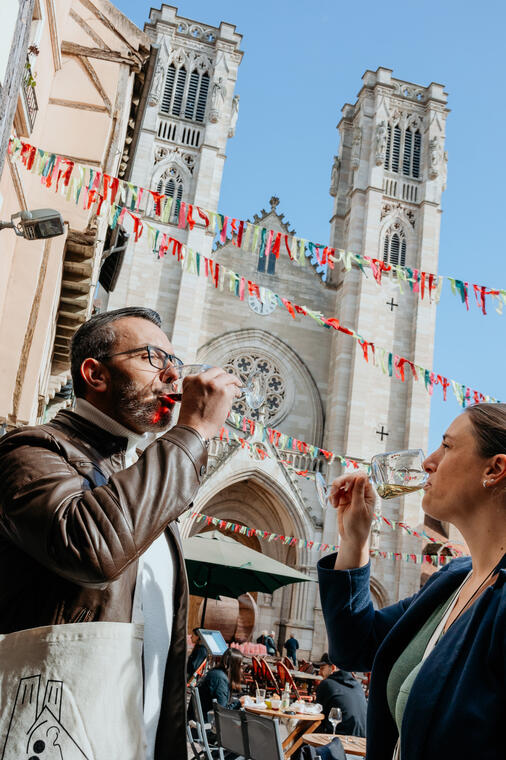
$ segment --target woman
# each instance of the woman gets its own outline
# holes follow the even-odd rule
[[[193,628],[191,635],[191,640],[194,646],[189,656],[187,664],[187,678],[190,679],[202,663],[207,658],[207,650],[200,638],[198,628]]]
[[[239,650],[228,648],[218,660],[217,665],[207,672],[203,679],[199,682],[198,687],[204,718],[206,718],[207,713],[213,709],[213,702],[214,698],[221,706],[239,707],[240,703],[237,697],[241,691],[242,662],[243,656]]]
[[[429,474],[422,505],[425,512],[438,520],[450,522],[460,530],[472,555],[456,559],[433,575],[415,596],[375,612],[369,594],[369,536],[376,496],[365,474],[344,475],[333,482],[330,499],[337,511],[341,541],[339,554],[323,558],[318,565],[321,600],[329,639],[331,660],[346,670],[372,671],[367,723],[368,760],[419,760],[445,753],[451,758],[493,760],[504,757],[506,699],[506,404],[484,404],[470,407],[451,424],[439,448],[426,459],[423,466]]]

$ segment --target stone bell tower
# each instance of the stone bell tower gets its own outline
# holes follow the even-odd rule
[[[365,71],[363,85],[354,104],[345,104],[339,124],[340,146],[332,170],[330,193],[335,199],[331,227],[331,245],[390,263],[437,273],[442,194],[446,183],[446,154],[444,149],[447,96],[442,85],[434,83],[424,87],[393,78],[390,69],[378,68],[376,72]],[[368,458],[375,453],[404,448],[426,448],[428,442],[430,398],[421,382],[391,378],[364,361],[361,347],[346,335],[336,334],[333,338],[326,423],[326,448]],[[336,291],[335,314],[344,326],[351,327],[365,339],[427,368],[432,368],[435,325],[435,304],[422,300],[405,283],[399,291],[397,278],[384,278],[381,288],[376,284],[369,270],[367,278],[355,267],[347,274],[339,265],[333,274]],[[421,575],[419,566],[377,560],[374,564],[375,575],[396,599],[412,592]],[[415,525],[423,520],[418,493],[406,498],[382,502],[383,515]],[[419,553],[421,545],[401,531],[388,531],[381,535],[379,549]]]
[[[234,136],[239,108],[239,96],[235,94],[237,71],[243,55],[239,48],[242,38],[231,24],[222,22],[219,27],[210,27],[178,15],[176,7],[162,5],[161,9],[152,9],[145,31],[160,49],[133,162],[130,182],[213,211],[217,210],[228,138]],[[108,302],[109,309],[127,305],[146,305],[159,311],[177,352],[188,362],[195,355],[200,327],[203,281],[184,272],[171,260],[157,261],[147,245],[147,235],[134,246],[130,241],[117,285]],[[212,238],[197,221],[193,231],[177,229],[178,239],[205,255],[211,252]],[[177,224],[178,203],[173,202],[170,220],[164,225],[154,218],[150,222],[172,235]]]

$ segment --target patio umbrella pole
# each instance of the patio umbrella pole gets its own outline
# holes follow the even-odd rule
[[[207,590],[209,587],[210,580],[212,569],[210,565],[208,567],[208,572],[206,584],[206,594],[204,598],[204,602],[201,620],[201,628],[205,628],[205,619],[207,604],[208,599]]]

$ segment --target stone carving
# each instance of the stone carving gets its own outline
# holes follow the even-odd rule
[[[433,180],[437,178],[440,172],[441,168],[440,143],[438,137],[433,137],[429,143],[429,178]]]
[[[401,82],[393,80],[394,88],[394,92],[398,95],[415,100],[419,102],[423,102],[425,93],[424,88],[418,87]]]
[[[333,164],[331,172],[331,180],[330,185],[329,192],[331,196],[336,197],[338,188],[340,168],[340,161],[339,157],[335,154]]]
[[[235,130],[238,117],[239,109],[239,104],[240,96],[235,94],[232,101],[232,107],[231,116],[228,134],[229,139],[235,135]]]
[[[163,83],[164,75],[164,69],[162,64],[158,63],[154,76],[148,102],[149,106],[154,106],[158,105],[161,95]]]
[[[249,409],[244,399],[237,399],[232,407],[232,410],[253,419],[259,419],[260,414],[264,415],[266,421],[270,422],[279,417],[285,407],[286,397],[285,381],[280,366],[254,350],[249,353],[244,352],[236,353],[226,358],[223,366],[226,371],[234,373],[244,382],[254,372],[262,373],[267,391],[265,404],[260,409],[254,410]]]
[[[360,164],[360,158],[362,138],[362,131],[360,127],[356,127],[353,131],[353,139],[351,153],[351,165],[353,170],[358,169]]]
[[[446,190],[447,178],[447,172],[448,154],[446,150],[443,155],[443,160],[441,166],[441,179],[442,191]]]
[[[383,220],[386,216],[390,215],[394,216],[395,215],[404,217],[408,221],[412,228],[415,228],[416,217],[415,213],[410,209],[407,208],[400,203],[384,203],[381,211],[380,220]]]
[[[155,164],[156,164],[167,156],[169,151],[168,148],[161,147],[157,147],[155,150],[154,158]]]
[[[217,123],[220,118],[220,110],[224,102],[226,95],[226,89],[221,76],[212,84],[211,101],[211,107],[209,115],[209,119],[211,123]]]
[[[280,198],[276,196],[272,196],[269,201],[271,207],[271,211],[275,211],[280,202]]]
[[[380,166],[384,163],[387,143],[387,126],[384,120],[377,124],[376,129],[376,152],[375,161],[377,166]]]

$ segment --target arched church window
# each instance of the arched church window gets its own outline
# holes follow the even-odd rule
[[[383,261],[394,266],[405,266],[407,245],[404,231],[399,223],[395,223],[385,234],[383,244]]]
[[[200,122],[204,121],[210,78],[207,71],[200,71],[196,68],[191,72],[188,82],[188,86],[186,90],[187,70],[184,65],[177,69],[172,62],[167,70],[161,106],[161,112]]]
[[[389,124],[387,128],[387,142],[385,152],[384,168],[393,173],[401,173],[405,176],[417,179],[420,177],[421,145],[421,134],[419,130],[409,125],[406,129],[401,129],[400,124],[391,125]]]
[[[175,199],[171,211],[171,220],[176,220],[179,216],[179,212],[180,204],[182,200],[184,187],[182,178],[178,171],[175,167],[171,167],[164,172],[160,178],[156,187],[156,191],[170,197]]]
[[[286,386],[281,370],[277,363],[255,351],[235,353],[227,358],[224,364],[224,370],[236,374],[245,383],[253,372],[262,372],[267,391],[264,407],[257,410],[251,410],[247,405],[244,398],[237,399],[232,407],[233,411],[252,419],[259,419],[260,415],[264,416],[266,422],[270,423],[280,416],[286,401]]]

